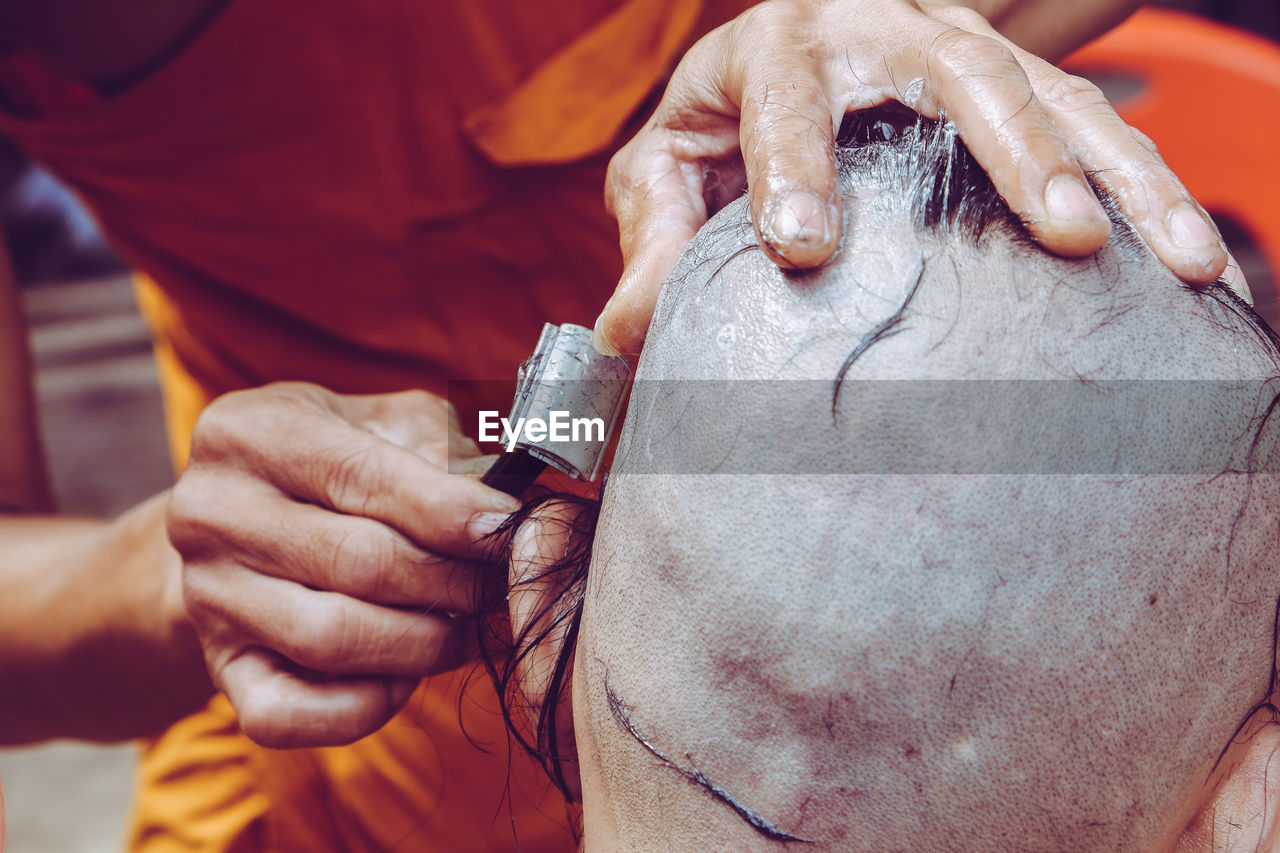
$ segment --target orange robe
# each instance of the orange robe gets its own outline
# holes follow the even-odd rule
[[[155,338],[175,459],[181,467],[196,416],[217,394],[282,379],[313,381],[342,392],[382,392],[418,387],[444,394],[452,380],[510,379],[545,321],[591,324],[620,274],[616,231],[600,200],[610,154],[637,129],[672,66],[697,36],[740,11],[747,0],[470,0],[466,2],[295,0],[236,0],[167,65],[116,96],[73,102],[34,116],[0,116],[1,130],[75,187],[96,211],[114,243],[141,272],[138,293]],[[277,752],[258,748],[238,733],[230,706],[220,697],[146,746],[131,839],[136,851],[565,851],[574,849],[563,804],[528,758],[509,750],[490,685],[465,673],[429,680],[384,730],[348,747]]]

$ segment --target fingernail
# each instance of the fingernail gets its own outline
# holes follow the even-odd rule
[[[595,322],[593,329],[593,345],[597,352],[607,356],[618,356],[620,352],[606,340],[601,329],[601,324],[605,312],[602,312]]]
[[[471,518],[467,525],[467,533],[473,539],[478,539],[491,534],[495,531],[510,517],[510,513],[479,513]]]
[[[811,248],[824,247],[831,237],[831,207],[824,201],[808,191],[795,191],[786,196],[776,204],[767,222],[764,236],[773,248],[789,260],[802,263]]]
[[[1186,249],[1200,250],[1216,248],[1220,243],[1219,237],[1195,207],[1184,202],[1171,212],[1168,219],[1169,232],[1176,245]]]
[[[1065,221],[1094,221],[1105,215],[1090,189],[1073,176],[1067,175],[1059,175],[1051,180],[1045,191],[1045,205],[1050,218]]]

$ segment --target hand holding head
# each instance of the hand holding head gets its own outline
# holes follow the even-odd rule
[[[844,114],[893,100],[928,116],[950,120],[1029,234],[1047,250],[1068,257],[1088,256],[1105,244],[1111,225],[1085,179],[1086,172],[1105,186],[1162,262],[1184,281],[1206,284],[1224,272],[1229,258],[1214,225],[1161,160],[1151,141],[1124,124],[1094,85],[1061,71],[1002,37],[984,18],[961,3],[894,0],[770,0],[709,34],[685,55],[650,123],[613,158],[605,197],[619,223],[625,270],[615,293],[596,324],[596,342],[603,351],[640,352],[659,291],[684,248],[704,222],[746,186],[757,241],[772,260],[784,268],[807,269],[825,264],[839,250],[844,229],[861,227],[855,218],[847,221],[837,185],[834,140]],[[1054,14],[1073,15],[1062,5]]]

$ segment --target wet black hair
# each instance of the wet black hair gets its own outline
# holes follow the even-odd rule
[[[575,798],[565,775],[565,764],[577,760],[573,745],[559,742],[558,713],[571,688],[572,662],[578,634],[600,500],[579,495],[536,488],[524,505],[487,538],[489,550],[502,558],[486,565],[477,574],[477,641],[482,668],[494,685],[510,739],[539,762],[555,785],[569,801]],[[568,548],[561,556],[514,585],[509,582],[509,564],[515,538],[522,525],[535,520],[541,526],[541,535],[564,533]],[[531,654],[545,644],[563,636],[563,643],[552,669],[545,696],[536,701],[523,694],[517,675]],[[508,612],[508,598],[522,586],[540,585],[552,591],[540,601],[533,617],[513,635]]]

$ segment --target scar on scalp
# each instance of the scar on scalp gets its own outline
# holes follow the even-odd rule
[[[717,800],[730,808],[759,834],[768,839],[781,842],[816,843],[812,840],[792,835],[784,831],[740,802],[725,789],[711,780],[698,767],[683,768],[661,751],[649,740],[640,734],[630,717],[631,708],[624,703],[606,679],[605,690],[609,710],[620,726],[665,766],[671,769],[690,782],[699,786]],[[692,761],[691,755],[686,752],[685,757]]]

